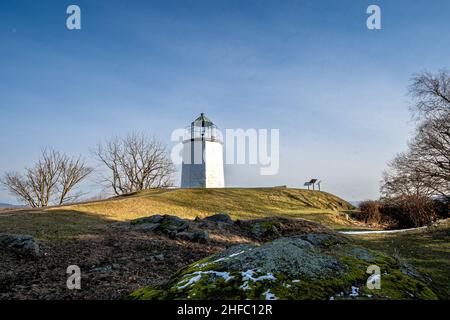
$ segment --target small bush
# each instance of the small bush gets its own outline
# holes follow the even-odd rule
[[[435,206],[435,210],[438,217],[439,218],[443,219],[450,218],[450,199],[448,198],[440,198],[442,199],[438,199],[434,200]]]
[[[434,221],[437,218],[435,204],[433,200],[429,198],[420,196],[405,196],[392,199],[384,200],[381,210],[382,215],[386,215],[396,222],[398,227],[402,228],[413,227],[418,227],[426,225]]]
[[[359,208],[361,212],[360,218],[366,223],[375,224],[379,224],[381,221],[381,215],[380,211],[381,203],[380,201],[367,200],[360,203]]]
[[[371,200],[362,202],[359,206],[360,212],[359,219],[370,224],[380,224],[387,225],[391,227],[400,228],[418,227],[426,225],[434,221],[438,217],[443,217],[446,213],[448,216],[448,204],[439,203],[439,207],[436,201],[426,197],[416,196],[405,196],[396,198],[373,201]]]

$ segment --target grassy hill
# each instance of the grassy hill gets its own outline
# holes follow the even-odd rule
[[[336,212],[350,210],[354,208],[349,203],[329,193],[307,190],[283,188],[228,188],[224,189],[184,189],[150,190],[102,201],[81,204],[65,207],[67,209],[96,214],[115,220],[128,220],[152,214],[172,214],[180,217],[193,219],[197,216],[203,217],[220,212],[229,213],[233,219],[252,219],[266,216],[305,217],[318,221],[324,221],[328,219],[327,215],[336,216]]]
[[[188,189],[148,190],[132,194],[99,201],[78,204],[74,205],[32,210],[28,209],[8,212],[0,214],[0,232],[10,232],[31,234],[43,239],[58,239],[81,235],[95,234],[111,222],[129,220],[156,214],[167,214],[176,215],[180,217],[193,219],[197,216],[203,217],[219,212],[228,213],[234,219],[249,219],[274,216],[301,218],[322,223],[336,229],[359,228],[354,222],[347,220],[343,212],[354,209],[350,204],[336,196],[324,192],[284,188],[228,188],[224,189]]]

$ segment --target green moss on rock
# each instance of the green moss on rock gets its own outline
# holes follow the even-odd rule
[[[354,245],[347,239],[336,234],[314,234],[278,239],[260,246],[252,245],[238,245],[223,252],[198,261],[177,272],[167,284],[158,288],[146,287],[135,291],[131,296],[136,299],[303,299],[436,299],[436,295],[422,280],[403,272],[404,268],[392,257]],[[370,275],[366,271],[370,265],[378,265],[381,270],[381,290],[369,290],[365,284]]]

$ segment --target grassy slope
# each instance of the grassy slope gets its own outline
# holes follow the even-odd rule
[[[67,206],[57,207],[40,210],[24,210],[0,214],[0,232],[11,232],[32,234],[42,239],[59,239],[76,235],[91,234],[103,228],[112,221],[123,221],[156,214],[170,214],[192,219],[198,216],[202,217],[221,212],[229,213],[233,219],[245,219],[258,218],[266,216],[280,216],[305,219],[319,222],[337,229],[358,228],[338,213],[352,209],[351,205],[336,196],[323,192],[282,188],[228,188],[226,189],[188,189],[150,190],[106,200]]]
[[[450,299],[450,221],[446,221],[437,227],[429,230],[411,232],[399,234],[384,234],[357,236],[353,237],[363,245],[370,248],[382,251],[395,256],[407,263],[413,265],[418,271],[430,276],[432,280],[430,284],[434,291],[439,295],[441,299]]]
[[[114,220],[124,220],[133,219],[151,214],[173,214],[180,217],[193,219],[197,216],[204,217],[215,213],[222,212],[230,214],[233,219],[249,219],[275,215],[279,216],[310,219],[330,225],[336,219],[336,226],[343,223],[337,216],[336,212],[352,210],[352,206],[345,201],[333,195],[323,192],[296,189],[280,188],[228,188],[224,189],[182,189],[160,190],[149,190],[135,194],[110,200],[72,206],[67,208],[87,213],[95,213]]]

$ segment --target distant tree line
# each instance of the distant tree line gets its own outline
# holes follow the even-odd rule
[[[122,138],[116,137],[110,139],[103,143],[99,143],[96,149],[91,151],[101,166],[96,170],[101,172],[102,178],[100,182],[103,186],[117,195],[140,191],[146,189],[168,187],[172,185],[172,175],[174,171],[174,167],[163,144],[155,138],[151,138],[143,133],[132,133]],[[25,168],[23,172],[5,172],[0,178],[0,184],[22,203],[34,208],[45,207],[51,205],[59,205],[76,202],[85,194],[80,191],[80,185],[90,177],[95,170],[81,156],[73,157],[52,149],[43,149],[38,160],[32,166]]]
[[[366,201],[360,207],[365,219],[374,222],[382,221],[403,226],[418,226],[426,224],[439,217],[448,217],[449,213],[450,185],[450,74],[446,71],[442,71],[437,74],[425,73],[418,74],[412,78],[409,92],[413,102],[410,108],[413,119],[417,125],[414,136],[409,142],[407,151],[397,154],[388,165],[388,169],[384,172],[381,184],[381,191],[382,197],[380,201]]]

